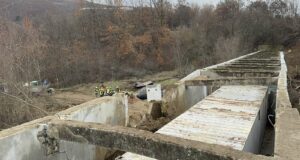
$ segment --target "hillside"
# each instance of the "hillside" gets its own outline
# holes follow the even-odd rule
[[[37,23],[42,22],[47,15],[58,15],[62,16],[71,15],[80,7],[80,4],[78,0],[0,0],[0,15],[10,20],[18,23],[22,23],[22,18],[26,17],[30,18],[33,21]]]

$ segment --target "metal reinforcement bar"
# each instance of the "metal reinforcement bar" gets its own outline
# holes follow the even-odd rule
[[[270,159],[272,158],[252,154],[232,149],[228,147],[203,143],[159,134],[155,134],[151,132],[131,128],[116,126],[111,126],[92,123],[87,123],[72,121],[55,120],[50,122],[48,128],[48,132],[56,135],[47,135],[50,137],[55,137],[61,140],[83,143],[87,143],[112,149],[135,153],[149,157],[164,160],[199,160],[197,159],[205,160],[209,160],[213,159],[220,160],[245,159]]]

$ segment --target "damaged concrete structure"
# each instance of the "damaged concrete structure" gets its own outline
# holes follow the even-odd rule
[[[264,86],[246,86],[224,86],[219,89],[195,105],[155,133],[186,139],[213,144],[223,145],[238,150],[254,153],[259,153],[260,148],[266,124],[267,110],[267,92],[268,88]],[[136,160],[141,159],[146,160],[150,158],[139,156],[131,153],[127,153],[120,159],[127,160]]]
[[[47,117],[5,130],[0,132],[0,158],[5,160],[16,159],[24,160],[29,159],[35,160],[44,159],[104,159],[101,153],[106,151],[99,147],[133,153],[134,157],[130,158],[127,152],[122,158],[138,159],[147,159],[151,158],[167,160],[180,159],[298,159],[300,155],[299,149],[300,145],[300,121],[299,113],[291,107],[287,90],[287,71],[283,53],[264,51],[259,51],[213,66],[195,71],[177,83],[176,87],[166,92],[164,99],[170,105],[176,106],[178,113],[185,112],[155,133],[124,127],[127,121],[127,106],[126,98],[120,97],[103,98],[69,109],[51,117]],[[273,142],[273,153],[269,156],[258,155],[263,139],[265,124],[269,114],[273,114],[275,118],[275,138]],[[54,152],[50,155],[45,155],[45,147],[49,146],[38,142],[37,133],[46,128],[46,139],[50,139]],[[56,148],[53,144],[59,144]]]
[[[58,113],[54,116],[51,116],[40,119],[9,129],[0,132],[0,159],[7,160],[38,160],[47,159],[51,160],[80,159],[103,159],[109,155],[109,151],[101,147],[87,144],[80,144],[68,141],[60,141],[59,152],[56,154],[49,155],[46,148],[40,143],[37,136],[39,131],[42,131],[47,123],[53,119],[70,120],[85,122],[90,122],[121,126],[125,126],[127,121],[127,98],[119,96],[114,97],[106,97],[98,99],[79,105]]]

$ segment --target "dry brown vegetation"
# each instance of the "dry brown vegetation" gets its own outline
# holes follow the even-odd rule
[[[291,45],[286,47],[286,61],[288,65],[288,69],[289,87],[289,94],[292,105],[300,111],[300,65],[299,61],[300,57],[300,39],[296,40]]]
[[[132,0],[130,4],[135,7],[125,7],[121,0],[109,1],[111,5],[102,5],[80,1],[68,1],[72,6],[70,10],[60,12],[59,7],[51,10],[53,6],[52,1],[40,1],[36,4],[36,0],[28,0],[20,7],[33,6],[34,10],[26,12],[26,8],[20,12],[17,4],[4,9],[0,8],[0,83],[5,82],[14,90],[10,94],[23,100],[22,104],[27,106],[18,116],[25,121],[31,118],[22,114],[31,112],[30,106],[32,97],[21,87],[24,82],[35,80],[49,79],[57,87],[64,87],[78,84],[120,79],[127,77],[140,77],[150,73],[178,69],[180,74],[184,75],[192,70],[230,59],[257,49],[259,45],[265,44],[274,45],[283,44],[290,35],[300,34],[300,18],[297,12],[298,8],[296,1],[291,0],[287,1],[278,0],[264,1],[253,1],[249,3],[243,3],[239,0],[226,0],[221,2],[216,6],[200,6],[189,5],[186,1],[182,0],[175,6],[165,0],[144,0],[136,1]],[[9,112],[14,112],[20,105],[2,95],[1,107],[13,109]],[[10,2],[5,0],[0,2],[5,6]],[[48,11],[44,12],[46,5]],[[35,108],[36,112],[42,112]]]
[[[210,6],[191,6],[184,1],[180,1],[176,6],[172,6],[168,1],[162,0],[138,1],[132,1],[135,7],[124,9],[122,1],[110,1],[111,6],[88,3],[78,3],[78,9],[73,9],[73,15],[60,16],[49,14],[43,17],[43,21],[36,21],[29,16],[20,17],[22,23],[9,22],[2,19],[2,34],[9,34],[1,36],[3,43],[5,62],[12,61],[15,75],[14,79],[20,82],[46,78],[62,87],[82,83],[119,79],[123,77],[139,76],[164,70],[172,70],[178,68],[184,73],[188,72],[193,69],[217,63],[249,52],[256,49],[261,44],[279,45],[290,35],[299,32],[299,17],[297,13],[297,7],[293,1],[286,1],[276,0],[268,2],[260,1],[252,2],[246,6],[241,1],[229,0],[219,3],[216,7]],[[7,69],[3,69],[3,72],[7,78]],[[147,3],[151,6],[143,6]]]

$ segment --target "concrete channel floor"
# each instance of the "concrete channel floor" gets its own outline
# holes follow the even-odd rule
[[[223,86],[212,94],[201,101],[184,113],[166,125],[156,132],[158,134],[162,134],[180,138],[213,144],[217,144],[231,147],[231,148],[239,150],[244,150],[259,153],[259,146],[261,142],[257,141],[259,136],[262,137],[266,118],[260,118],[260,116],[266,116],[267,105],[266,101],[267,97],[267,87],[263,86]],[[122,156],[123,160],[147,160],[153,159],[142,156],[139,156],[131,153],[127,153]]]

